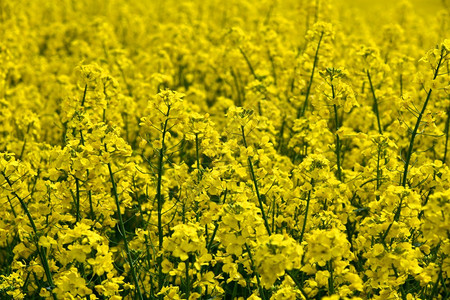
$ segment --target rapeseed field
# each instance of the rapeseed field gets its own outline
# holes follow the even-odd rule
[[[163,0],[0,0],[0,299],[203,299],[325,299],[449,299],[450,290],[450,144],[450,1],[264,0]]]

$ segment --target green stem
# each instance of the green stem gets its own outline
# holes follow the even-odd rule
[[[189,257],[186,261],[185,263],[185,267],[186,285],[186,299],[189,299],[190,297],[190,285],[189,268]]]
[[[299,243],[301,244],[303,240],[303,237],[305,232],[309,207],[311,195],[311,190],[309,190],[308,193],[306,206],[304,220],[303,222],[301,234],[299,239]]]
[[[199,142],[198,133],[196,133],[195,136],[196,150],[196,154],[197,170],[198,174],[197,175],[198,183],[200,183],[202,175],[200,171],[200,166],[199,149]]]
[[[383,135],[382,131],[382,128],[380,120],[378,102],[378,100],[376,96],[374,87],[372,81],[371,76],[369,70],[366,71],[370,86],[372,94],[374,101],[374,111],[376,115],[377,119],[378,128],[379,134]]]
[[[245,96],[245,95],[243,96],[244,93],[241,90],[237,74],[234,72],[233,68],[231,68],[231,72],[235,86],[237,95],[237,101],[236,106],[242,106]]]
[[[268,49],[268,54],[269,60],[271,63],[272,76],[274,80],[274,84],[275,86],[279,85],[277,83],[277,76],[275,64],[273,57],[270,52],[270,49]]]
[[[429,299],[431,299],[429,300],[435,299],[435,295],[437,294],[438,290],[440,276],[442,276],[442,269],[441,267],[439,274],[438,274],[436,282],[434,283],[432,291]]]
[[[445,295],[448,295],[448,290],[447,292],[446,284],[444,278],[442,274],[442,270],[441,268],[439,275],[437,276],[441,279],[440,280],[443,291]]]
[[[277,148],[278,152],[280,152],[282,151],[283,141],[284,130],[286,125],[286,119],[284,116],[282,122],[279,133],[279,136]]]
[[[394,223],[394,222],[398,222],[400,218],[402,205],[403,203],[403,196],[400,200],[399,205],[395,213],[393,221],[391,222],[383,235],[381,239],[382,243],[384,243],[385,239],[387,236]]]
[[[306,293],[302,287],[301,283],[296,277],[291,270],[286,270],[286,272],[291,278],[293,280],[297,287],[301,292],[304,298],[307,300],[309,299]]]
[[[249,256],[249,257],[251,264],[252,271],[254,272],[256,277],[258,289],[261,297],[264,300],[266,299],[264,291],[260,282],[259,274],[256,271],[256,269],[251,251],[247,243],[245,243],[246,250]]]
[[[208,252],[209,252],[211,248],[215,237],[218,230],[221,219],[221,216],[220,216],[216,224],[209,242],[207,245],[207,248]],[[227,195],[228,190],[226,189],[224,193],[223,205],[225,202]]]
[[[22,160],[23,156],[24,155],[27,142],[27,136],[29,133],[32,123],[30,123],[27,128],[27,131],[24,138],[24,142],[22,147],[21,152],[18,158],[20,160]]]
[[[77,224],[80,220],[80,190],[79,179],[75,177],[76,189],[76,222]]]
[[[7,183],[12,190],[11,193],[18,199],[28,218],[34,233],[34,237],[33,239],[39,256],[45,272],[47,279],[49,287],[53,290],[54,286],[53,280],[50,269],[47,259],[44,247],[40,247],[37,239],[38,231],[30,212],[28,209],[27,205],[23,199],[15,192],[13,188],[13,184],[3,171],[0,171],[1,174],[5,179]],[[56,300],[56,295],[52,292],[52,297]]]
[[[272,207],[272,227],[271,232],[275,232],[276,234],[275,229],[275,213],[276,203],[276,199],[274,196]]]
[[[248,157],[249,166],[256,192],[260,208],[264,222],[265,226],[269,236],[271,235],[271,231],[268,222],[263,208],[263,204],[260,196],[258,187],[253,167],[252,160]],[[308,298],[306,293],[303,289],[301,284],[292,272],[286,269],[286,272],[292,279],[296,284],[298,288],[302,293],[306,300]],[[306,222],[311,192],[310,190],[308,194],[306,213],[301,235],[300,242],[301,243],[306,226]],[[241,128],[243,139],[244,145],[247,149],[247,143],[245,137],[244,128],[242,125]],[[262,293],[262,289],[260,286],[259,277],[257,274],[257,282],[260,289],[260,293],[263,299],[265,299],[264,293]],[[253,261],[252,256],[247,244],[245,244],[248,253],[250,258],[253,266]]]
[[[445,144],[444,155],[442,161],[445,165],[447,158],[448,145],[449,137],[450,117],[450,107],[448,107],[446,112],[447,114],[447,118],[446,120],[444,134],[445,132]]]
[[[151,258],[150,250],[149,249],[149,245],[148,234],[146,234],[144,233],[145,246],[146,254],[146,258],[147,266],[148,270],[150,270],[152,263],[150,258]],[[142,208],[142,203],[139,198],[139,194],[138,196],[136,192],[135,194],[135,198],[138,203],[138,205],[139,215],[143,217],[144,215]],[[153,281],[150,281],[151,287],[151,291],[153,291]]]
[[[402,300],[406,300],[407,299],[406,296],[405,289],[404,291],[403,285],[400,285],[399,288],[402,296]],[[394,274],[398,279],[399,277],[399,275],[397,269],[394,264],[392,264],[392,268],[394,272]]]
[[[430,88],[427,94],[427,96],[421,111],[418,117],[414,128],[412,133],[410,142],[407,154],[405,161],[405,165],[403,174],[402,185],[404,187],[406,186],[407,180],[408,169],[413,150],[415,137],[416,137],[421,121],[429,101],[431,97],[432,89]],[[441,65],[443,57],[443,52],[444,50],[442,48],[440,58],[434,74],[433,80],[435,80],[438,74],[439,69]]]
[[[108,163],[108,168],[112,185],[113,193],[117,209],[117,212],[119,220],[119,225],[123,239],[124,243],[125,250],[129,264],[136,290],[137,295],[140,300],[143,300],[143,296],[140,289],[138,279],[135,270],[134,266],[133,261],[126,236],[126,232],[120,208],[120,204],[115,181],[110,163]]]
[[[265,213],[261,196],[259,190],[253,166],[252,161],[250,157],[248,157],[248,161],[251,175],[254,185],[257,198],[261,212],[264,223],[264,224],[269,235],[271,235],[271,232],[269,224]],[[241,126],[242,135],[245,148],[248,148],[245,136],[244,127],[245,126]]]
[[[10,195],[7,195],[7,199],[10,205],[11,209],[11,210],[15,218],[17,218],[17,215],[11,200],[9,196]]]
[[[231,299],[235,299],[237,294],[237,285],[238,287],[237,281],[234,281],[233,292],[232,290],[232,295]]]
[[[93,206],[92,197],[92,192],[90,189],[88,192],[88,197],[90,209],[90,214],[91,220],[95,220],[95,214]]]
[[[323,39],[324,33],[325,32],[322,32],[319,39],[317,48],[316,49],[315,55],[313,63],[313,66],[309,82],[308,83],[307,89],[304,102],[302,108],[298,110],[297,114],[297,118],[303,117],[305,113],[308,104],[308,100],[310,93],[313,81],[315,71],[318,61],[319,56],[318,55],[322,39]]]
[[[381,148],[379,145],[377,153],[377,172],[376,185],[376,189],[379,190],[380,184],[381,171],[380,166],[380,156]]]
[[[162,134],[161,143],[161,147],[159,150],[158,175],[157,184],[157,188],[156,193],[157,201],[158,235],[159,243],[158,248],[160,252],[162,250],[163,242],[163,235],[162,212],[163,201],[162,192],[162,181],[164,162],[164,156],[165,140],[169,118],[168,118],[170,111],[171,107],[169,105],[166,115],[166,119],[164,123]],[[157,259],[158,271],[158,287],[160,291],[163,286],[163,282],[164,276],[162,270],[162,262],[163,258],[160,254]],[[162,298],[162,295],[159,297]]]
[[[243,48],[239,48],[239,50],[243,56],[249,68],[251,73],[255,79],[259,79],[258,78],[250,61],[248,57],[242,49]]]
[[[335,119],[335,125],[336,125],[335,129],[336,143],[336,147],[335,152],[337,159],[337,176],[339,181],[342,181],[342,174],[340,158],[340,147],[341,149],[339,134],[337,133],[339,129],[338,116],[337,108],[336,104],[333,104]],[[332,84],[333,96],[334,99],[334,88]]]
[[[85,103],[87,91],[87,83],[84,88],[83,96],[81,104],[82,108],[83,107]]]
[[[333,269],[332,260],[331,260],[327,262],[328,269],[330,274],[330,276],[328,280],[329,290],[329,294],[330,296],[334,294],[334,284],[333,273]]]
[[[400,84],[400,97],[403,97],[403,74],[400,74],[399,78]]]

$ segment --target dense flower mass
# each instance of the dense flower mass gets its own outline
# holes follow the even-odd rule
[[[0,274],[0,299],[298,299],[448,299],[450,295],[450,144],[450,2],[445,0],[420,11],[408,1],[391,1],[389,8],[376,16],[350,5],[351,0],[228,0],[127,1],[123,0],[0,1]]]

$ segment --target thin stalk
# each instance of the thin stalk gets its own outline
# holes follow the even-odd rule
[[[236,299],[237,291],[237,285],[238,287],[237,282],[238,281],[234,281],[233,292],[232,290],[232,295],[231,299]]]
[[[76,211],[77,215],[76,218],[76,222],[78,222],[80,218],[80,189],[79,180],[76,176],[75,178],[76,182]],[[88,196],[90,208],[90,216],[93,221],[95,219],[95,215],[92,202],[92,192],[90,189],[88,192]],[[82,107],[84,107],[87,91],[87,84],[86,84],[84,89],[83,96],[81,104]],[[79,130],[80,136],[80,144],[84,146],[85,145],[82,128]],[[88,180],[89,176],[89,170],[86,170],[86,177]]]
[[[274,232],[275,232],[275,213],[276,201],[274,200],[276,200],[275,196],[273,200],[272,211],[272,227],[271,231]]]
[[[440,271],[436,281],[433,286],[433,288],[431,292],[430,298],[429,298],[430,300],[435,299],[435,295],[437,294],[438,290],[440,276],[442,276],[442,269],[440,269]]]
[[[422,118],[429,100],[431,96],[432,90],[433,89],[430,89],[427,94],[427,96],[425,102],[419,115],[417,119],[417,121],[413,130],[411,138],[406,157],[405,162],[404,170],[401,184],[404,188],[406,186],[407,180],[407,174],[410,161],[413,151],[415,137],[416,137],[418,129],[420,125],[420,122]]]
[[[247,243],[245,243],[246,250],[249,256],[249,257],[251,264],[252,271],[254,272],[256,277],[258,289],[261,297],[264,300],[266,299],[265,295],[264,290],[261,285],[259,275],[256,271],[256,270],[252,254],[251,255],[251,251]]]
[[[442,270],[441,270],[438,276],[440,279],[441,285],[443,289],[445,295],[447,296],[448,294],[447,287],[446,289],[446,284],[444,278],[442,274]]]
[[[248,158],[249,165],[257,196],[260,208],[263,218],[265,226],[269,236],[271,235],[271,231],[262,205],[262,201],[260,196],[256,178],[254,174],[253,166],[251,158]],[[299,289],[303,295],[305,299],[309,300],[306,293],[303,289],[301,284],[290,270],[284,271],[289,275],[296,284]],[[241,126],[242,135],[245,148],[247,148],[247,143],[245,137],[244,127]],[[253,266],[253,259],[247,244],[245,244],[248,253],[250,258]],[[305,213],[305,219],[302,232],[302,237],[304,232],[306,224],[306,219],[307,215]],[[307,207],[309,207],[309,200],[311,191],[309,191],[308,198]],[[259,278],[257,274],[258,287],[260,288]],[[263,299],[265,299],[263,294],[260,289],[260,293]],[[212,239],[210,243],[212,243]],[[301,239],[300,242],[301,244]]]
[[[23,290],[28,290],[28,285],[30,280],[29,280],[32,273],[33,272],[28,272],[24,282],[22,286]],[[9,272],[12,270],[7,271]]]
[[[374,87],[372,81],[371,76],[369,70],[366,71],[366,72],[369,82],[371,91],[374,101],[374,111],[376,115],[377,119],[378,129],[380,135],[382,135],[382,128],[380,120],[378,102],[378,100],[376,96]]]
[[[318,55],[322,39],[323,39],[324,32],[322,32],[319,39],[317,48],[316,49],[315,55],[313,63],[313,66],[309,82],[308,83],[307,89],[304,102],[302,108],[298,110],[297,114],[297,118],[303,117],[305,113],[308,103],[308,99],[310,94],[314,76],[315,71],[318,61],[319,56]]]
[[[258,78],[250,61],[248,57],[244,51],[243,52],[242,48],[239,48],[240,53],[241,53],[245,60],[248,66],[251,73],[255,79],[259,79]]]
[[[120,204],[117,189],[112,170],[110,162],[108,164],[108,168],[112,185],[113,193],[117,209],[117,215],[118,213],[120,231],[121,231],[124,243],[125,250],[129,264],[131,273],[132,275],[136,290],[137,295],[140,300],[143,300],[143,296],[140,289],[139,284],[138,278],[136,274],[134,266],[133,261],[126,236],[126,233],[124,223],[120,209]]]
[[[291,270],[286,270],[286,272],[291,278],[293,280],[297,287],[301,292],[304,298],[307,300],[309,299],[307,295],[307,294],[302,287],[300,280],[299,282],[298,280]]]
[[[207,245],[207,248],[208,252],[209,252],[212,246],[212,244],[214,240],[215,236],[217,233],[219,225],[219,223],[218,221],[215,225],[215,227],[212,234],[211,238]],[[219,220],[220,222],[220,219]]]
[[[190,285],[189,268],[189,261],[190,257],[186,260],[185,264],[185,268],[186,284],[186,299],[189,299],[190,297]]]
[[[80,220],[80,190],[79,179],[75,177],[76,189],[76,222],[77,224]]]
[[[7,183],[12,190],[11,193],[18,199],[28,218],[31,226],[33,230],[34,234],[33,240],[35,245],[46,275],[49,287],[53,290],[54,286],[53,280],[49,266],[46,256],[45,249],[44,247],[40,247],[37,239],[38,231],[30,212],[28,209],[27,205],[23,199],[15,192],[13,188],[13,184],[2,170],[0,173],[5,179]],[[52,295],[53,299],[57,300],[56,296],[52,290]]]
[[[279,85],[277,83],[277,77],[275,63],[273,57],[270,52],[270,49],[268,49],[268,56],[271,63],[272,76],[274,80],[274,84],[275,86]]]
[[[27,142],[27,138],[26,137],[29,133],[32,123],[30,123],[27,128],[27,131],[24,138],[24,142],[22,147],[21,152],[18,158],[20,160],[22,160],[23,156],[24,155]]]
[[[334,294],[334,284],[333,273],[333,269],[332,260],[331,260],[327,262],[327,264],[330,275],[329,280],[328,278],[329,294],[330,296]]]
[[[199,186],[202,176],[200,169],[200,163],[199,144],[199,140],[198,133],[195,133],[195,138],[196,154],[197,174],[197,183]],[[209,236],[208,228],[208,224],[205,224],[205,234],[207,241]],[[197,213],[198,210],[198,204],[199,203],[195,202],[194,208]],[[198,220],[198,212],[196,215],[196,216]],[[184,213],[183,216],[184,218]]]
[[[198,183],[200,183],[201,179],[200,166],[199,149],[199,142],[198,133],[196,133],[195,136],[196,149],[196,153],[197,171],[198,172],[197,175]]]
[[[271,232],[269,224],[265,213],[261,196],[259,190],[253,166],[252,161],[250,157],[248,157],[248,160],[250,172],[254,185],[257,198],[261,212],[263,218],[264,224],[269,235],[271,235]],[[244,127],[245,126],[241,126],[242,135],[245,148],[248,148],[245,136]]]
[[[399,287],[402,297],[403,300],[404,300],[408,299],[406,297],[405,289],[404,291],[403,285],[400,285]],[[392,264],[393,272],[394,270],[394,274],[398,279],[399,275],[397,269],[394,264]]]
[[[339,130],[338,115],[337,108],[336,104],[333,104],[335,119],[335,125],[336,125],[335,129],[336,143],[336,147],[335,152],[337,160],[337,176],[339,181],[342,181],[342,174],[340,156],[340,147],[341,149],[339,134],[336,132]],[[334,99],[334,88],[332,84],[333,96]]]
[[[387,236],[394,223],[394,222],[398,222],[400,218],[402,205],[403,203],[403,198],[404,200],[403,196],[400,200],[399,205],[395,213],[393,220],[389,225],[382,237],[381,240],[383,244],[385,240],[385,239]]]
[[[399,78],[400,84],[400,97],[403,97],[403,74],[400,74]]]
[[[118,69],[120,70],[122,77],[123,80],[127,89],[128,95],[129,97],[133,97],[132,87],[127,80],[125,73],[122,67],[117,62]]]
[[[311,195],[311,190],[308,191],[307,202],[305,212],[304,221],[302,227],[301,236],[300,234],[299,243],[301,244],[303,240],[303,237],[305,232],[309,207]]]
[[[15,218],[17,218],[17,214],[16,213],[13,205],[11,200],[9,196],[7,194],[7,199],[10,205],[11,209],[12,212]]]
[[[92,201],[92,191],[90,190],[88,191],[88,195],[90,210],[90,216],[93,221],[95,218],[95,214]],[[89,175],[88,171],[87,172]]]
[[[81,104],[82,108],[83,107],[85,103],[87,91],[87,83],[84,88],[83,96]]]
[[[286,124],[286,119],[284,116],[282,122],[281,127],[279,133],[279,138],[277,148],[278,152],[281,152],[283,144],[283,139],[284,131]]]
[[[258,187],[255,175],[251,158],[248,158],[248,161],[250,170],[255,188],[255,189],[265,226],[269,236],[272,234],[264,211],[263,206],[262,200],[260,196]],[[306,299],[308,298],[301,285],[299,281],[296,279],[294,274],[287,269],[286,272],[294,281]],[[265,300],[265,296],[261,287],[259,278],[258,274],[256,275],[258,287],[260,290],[261,298]],[[244,128],[242,125],[241,128],[243,139],[244,145],[247,149],[247,143],[245,137]],[[252,266],[254,266],[253,259],[249,248],[247,244],[245,244],[248,253],[251,260]],[[305,215],[305,221],[303,226],[302,235],[303,236],[304,231],[306,224],[306,213]],[[309,191],[307,207],[309,203],[310,192]]]
[[[243,102],[245,96],[241,95],[244,93],[241,90],[239,83],[237,74],[234,72],[233,68],[231,68],[231,72],[235,86],[237,95],[237,106],[242,106]]]
[[[376,189],[379,190],[380,184],[381,171],[380,166],[380,156],[381,148],[379,145],[377,153],[377,172],[376,185]]]
[[[125,135],[127,143],[129,143],[129,126],[128,113],[124,112],[126,113],[123,113],[124,117],[125,129]]]
[[[221,219],[221,216],[220,216],[216,224],[209,242],[207,245],[207,249],[209,253],[210,250],[215,237],[218,230]],[[225,205],[225,201],[227,196],[228,190],[226,189],[224,193],[223,205],[224,203]]]
[[[422,118],[432,94],[432,89],[430,88],[427,94],[427,96],[422,108],[422,109],[418,117],[414,128],[412,133],[410,142],[408,150],[405,161],[405,165],[403,174],[403,178],[401,183],[403,187],[405,187],[407,182],[407,179],[408,169],[413,150],[415,138],[417,134],[421,121]],[[441,50],[441,53],[439,61],[434,74],[433,80],[435,80],[438,74],[439,69],[441,65],[443,57],[443,51],[445,50]]]
[[[157,211],[158,225],[157,223],[159,243],[158,247],[159,251],[163,250],[162,249],[163,241],[163,234],[162,211],[163,202],[162,191],[162,180],[164,164],[164,156],[165,140],[169,118],[168,118],[170,111],[171,107],[169,105],[166,115],[166,119],[164,123],[162,134],[161,143],[161,147],[159,150],[158,175],[156,195],[157,199]],[[160,254],[157,259],[158,271],[158,287],[160,291],[163,286],[163,280],[164,276],[162,270],[162,262],[163,258]]]
[[[248,162],[254,185],[260,208],[264,222],[265,226],[269,236],[272,234],[265,214],[261,197],[260,196],[258,187],[255,175],[251,158],[248,158]],[[288,270],[285,272],[293,279],[297,286],[300,290],[305,298],[308,299],[307,295],[302,288],[300,282],[296,279],[294,274]],[[302,231],[300,242],[300,244],[305,230],[306,224],[307,212],[309,207],[309,203],[311,191],[309,191],[307,203],[307,209],[305,214],[305,218]],[[245,137],[244,127],[241,126],[242,135],[245,148],[247,148],[247,143]],[[248,244],[245,244],[250,257],[252,256],[248,248]],[[257,280],[259,283],[259,278],[257,275]]]
[[[444,164],[446,163],[446,159],[448,146],[449,135],[450,119],[450,105],[447,109],[446,114],[447,112],[447,118],[445,128],[445,132],[446,138],[444,154],[443,162]],[[450,62],[448,59],[447,64],[447,73],[449,73],[450,75]],[[448,98],[450,101],[450,94]]]
[[[442,161],[445,165],[447,158],[448,146],[449,136],[450,118],[450,107],[448,107],[446,112],[447,114],[447,118],[446,120],[444,134],[445,132],[445,144],[444,155]]]

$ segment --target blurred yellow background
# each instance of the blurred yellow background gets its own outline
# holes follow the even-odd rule
[[[385,11],[391,10],[393,6],[396,6],[403,1],[402,0],[398,1],[399,0],[340,0],[343,4],[347,3],[347,4],[356,8],[361,9],[368,13],[382,13]],[[450,10],[450,0],[409,0],[417,14],[426,14],[431,15],[438,10],[443,9],[446,5]]]

